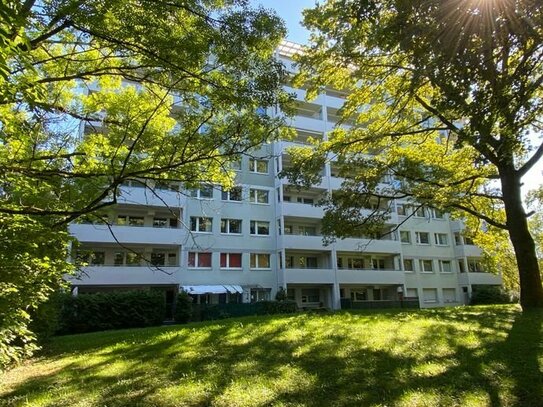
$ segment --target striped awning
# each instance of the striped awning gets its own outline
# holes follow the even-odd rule
[[[211,294],[234,293],[243,293],[243,288],[239,285],[195,285],[191,286],[181,286],[180,288],[185,291],[189,294],[197,295],[204,294]]]

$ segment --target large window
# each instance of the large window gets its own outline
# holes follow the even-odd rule
[[[444,233],[435,233],[435,244],[445,246],[443,245],[448,245],[448,235]]]
[[[483,264],[480,260],[473,259],[469,259],[467,260],[468,264],[468,271],[471,272],[485,272]]]
[[[221,233],[228,234],[241,234],[242,232],[242,220],[240,219],[221,219]]]
[[[240,253],[221,253],[220,256],[220,268],[237,269],[241,269],[242,267],[242,254]]]
[[[207,186],[203,186],[198,189],[196,189],[190,190],[190,196],[194,198],[201,199],[212,199],[213,197],[213,187],[209,185],[205,185]]]
[[[253,269],[270,269],[270,254],[262,253],[251,253],[250,256],[250,268]]]
[[[452,271],[452,262],[449,260],[440,260],[439,262],[440,268],[440,272],[445,273],[451,273]]]
[[[260,159],[249,159],[249,171],[252,172],[262,174],[268,174],[268,160]]]
[[[251,301],[252,303],[262,301],[269,301],[271,298],[271,289],[263,288],[257,288],[255,289],[251,289]]]
[[[443,301],[446,303],[452,303],[457,302],[456,297],[456,289],[454,288],[443,288],[442,292],[443,294]]]
[[[237,202],[242,201],[242,188],[238,186],[239,187],[234,187],[229,190],[222,190],[221,197],[222,200],[229,201],[235,201]]]
[[[135,216],[119,215],[117,218],[117,225],[143,227],[144,225],[144,217],[142,216]]]
[[[424,207],[418,207],[414,209],[413,216],[416,217],[426,217],[426,208]]]
[[[319,303],[320,301],[320,290],[318,289],[314,289],[308,288],[306,289],[301,289],[301,302],[304,303]]]
[[[313,256],[300,256],[299,259],[299,267],[302,268],[318,268],[318,258]]]
[[[155,266],[178,266],[177,254],[176,252],[159,250],[154,250],[151,254],[151,264]]]
[[[411,272],[415,271],[414,270],[414,263],[413,259],[404,259],[403,261],[404,271]]]
[[[264,221],[252,221],[254,220],[250,221],[250,234],[253,235],[262,236],[266,236],[270,234],[270,222]]]
[[[416,232],[416,237],[418,245],[419,244],[430,244],[429,235],[429,233],[427,232]]]
[[[437,289],[435,288],[423,288],[423,299],[424,303],[436,303],[437,301]]]
[[[421,272],[426,272],[428,273],[433,272],[433,261],[429,259],[420,259],[419,262],[419,268]]]
[[[77,251],[75,262],[78,266],[83,264],[91,266],[105,265],[105,252],[101,251]]]
[[[407,244],[411,243],[411,233],[408,231],[400,231],[400,241]]]
[[[212,268],[212,253],[206,252],[188,252],[188,267],[193,268]]]
[[[350,296],[351,294],[351,300],[355,302],[366,301],[367,301],[368,298],[367,293],[367,289],[363,288],[359,289],[355,290],[351,289]]]
[[[250,189],[250,202],[255,203],[264,204],[268,204],[269,202],[269,191],[267,190],[255,189]]]
[[[152,226],[156,228],[177,228],[178,226],[178,222],[176,218],[160,217],[154,217],[153,220],[153,224]]]
[[[190,220],[190,230],[194,232],[204,232],[211,233],[212,231],[212,218],[202,217],[191,217]]]

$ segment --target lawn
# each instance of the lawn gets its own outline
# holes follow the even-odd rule
[[[543,406],[543,369],[542,312],[521,313],[517,306],[493,306],[414,311],[372,311],[243,318],[176,326],[106,332],[54,338],[43,355],[0,376],[0,404],[39,406],[459,406]]]

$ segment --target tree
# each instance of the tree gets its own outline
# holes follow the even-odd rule
[[[263,9],[249,8],[247,0],[114,0],[110,1],[54,0],[5,1],[0,7],[0,326],[1,365],[17,359],[29,349],[30,334],[26,330],[30,310],[46,299],[49,292],[60,284],[62,275],[71,269],[67,262],[67,224],[81,216],[116,203],[123,183],[137,181],[150,188],[162,182],[176,181],[191,189],[203,182],[231,185],[234,179],[228,163],[275,137],[284,122],[263,113],[270,107],[288,108],[289,96],[282,91],[284,69],[271,55],[286,31],[277,16]]]
[[[531,143],[532,135],[540,133],[543,119],[543,3],[533,0],[451,0],[370,1],[330,0],[305,13],[305,25],[312,30],[311,45],[299,58],[301,72],[297,82],[309,82],[311,97],[327,87],[348,91],[349,95],[341,109],[342,123],[350,125],[336,128],[313,152],[300,154],[291,177],[295,179],[315,162],[334,154],[345,180],[342,190],[329,198],[325,224],[328,233],[340,237],[354,230],[376,226],[359,212],[371,199],[407,198],[417,205],[428,205],[467,218],[473,217],[486,225],[506,231],[512,243],[518,266],[521,300],[523,309],[543,306],[543,291],[533,238],[528,227],[528,217],[521,198],[521,179],[543,155],[542,140]],[[387,175],[396,180],[387,186],[379,182]]]

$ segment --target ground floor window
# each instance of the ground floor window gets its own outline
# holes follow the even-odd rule
[[[257,289],[251,289],[251,301],[252,303],[262,301],[269,301],[271,297],[271,289],[267,288],[259,288]]]
[[[351,290],[351,300],[355,302],[362,301],[367,301],[368,298],[366,289],[358,289],[354,290]]]
[[[304,303],[316,303],[320,302],[320,290],[318,289],[302,289],[301,292],[301,302]]]

